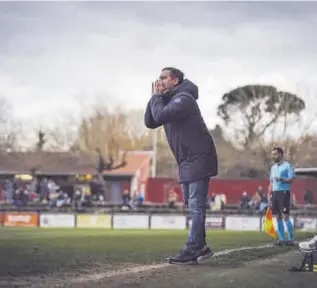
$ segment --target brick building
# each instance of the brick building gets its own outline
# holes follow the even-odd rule
[[[55,181],[66,181],[71,182],[75,179],[83,178],[86,179],[86,177],[77,177],[88,175],[92,176],[97,174],[97,166],[96,159],[92,159],[89,155],[82,153],[50,152],[16,152],[10,153],[0,152],[0,183],[7,179],[13,178],[18,174],[31,174],[32,169],[36,170],[36,174],[39,179],[43,177],[51,178]],[[151,173],[151,167],[152,153],[144,151],[132,151],[126,153],[126,165],[120,168],[109,171],[104,171],[103,176],[106,182],[107,190],[105,194],[105,200],[117,203],[121,200],[121,194],[124,189],[129,189],[132,194],[141,192],[144,193],[145,189],[145,184]],[[2,193],[0,193],[0,199],[2,199]]]

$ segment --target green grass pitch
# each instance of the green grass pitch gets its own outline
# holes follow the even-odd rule
[[[83,229],[23,228],[8,228],[0,227],[0,277],[17,276],[33,276],[65,272],[77,269],[87,269],[101,265],[106,265],[112,269],[127,263],[146,264],[162,262],[164,258],[178,252],[185,243],[188,231],[131,230]],[[272,242],[271,238],[263,232],[239,232],[217,231],[208,231],[208,242],[215,251],[237,248],[245,246],[254,246]],[[309,233],[297,233],[297,239],[302,239],[308,237]]]

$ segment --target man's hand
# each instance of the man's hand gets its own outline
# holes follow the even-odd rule
[[[272,192],[269,191],[268,194],[268,206],[272,208]]]
[[[275,181],[282,181],[282,178],[278,177],[275,177]]]
[[[152,95],[155,94],[163,94],[165,89],[164,88],[162,84],[161,80],[157,80],[153,83],[152,84]]]

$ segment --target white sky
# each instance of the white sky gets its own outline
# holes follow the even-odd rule
[[[163,66],[175,66],[184,71],[186,75],[200,86],[200,98],[199,103],[207,123],[211,128],[217,122],[216,109],[223,94],[236,86],[254,83],[272,84],[297,94],[305,99],[310,109],[316,108],[317,84],[316,78],[317,72],[317,3],[285,2],[248,2],[235,3],[199,2],[193,3],[97,2],[93,3],[83,2],[36,2],[30,3],[0,2],[0,94],[4,95],[12,104],[15,118],[27,124],[52,123],[57,119],[62,119],[65,115],[79,113],[81,106],[102,103],[120,104],[127,109],[144,109],[150,94],[151,81],[155,80]]]

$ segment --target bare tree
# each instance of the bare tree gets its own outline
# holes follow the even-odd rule
[[[71,151],[74,146],[78,136],[78,127],[80,123],[77,119],[71,117],[61,120],[56,123],[55,127],[46,129],[46,133],[47,143],[46,142],[47,150],[52,151]]]
[[[100,154],[107,158],[111,157],[116,160],[120,155],[120,151],[137,150],[143,148],[145,139],[150,139],[148,135],[141,131],[139,118],[137,112],[125,112],[118,107],[114,112],[106,108],[101,108],[96,110],[93,115],[82,120],[80,125],[76,144],[79,150],[94,154],[97,148],[100,152]]]
[[[10,118],[11,108],[6,98],[0,96],[0,149],[2,149],[8,151],[13,151],[18,149],[19,141],[22,135],[22,128],[20,124],[16,121]]]
[[[89,155],[93,162],[97,163],[97,172],[101,175],[102,171],[107,170],[113,170],[126,165],[126,154],[122,151],[141,149],[142,139],[144,137],[136,127],[139,121],[135,121],[137,114],[130,114],[125,112],[118,108],[112,111],[106,108],[99,108],[90,116],[83,119],[80,124],[78,131],[78,136],[73,147],[73,151],[83,152]]]

